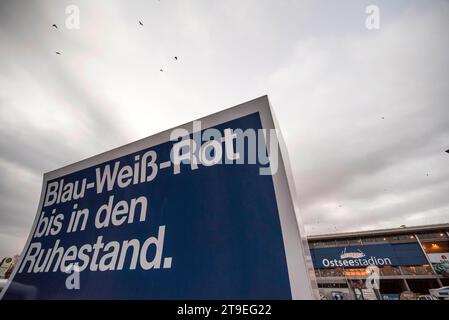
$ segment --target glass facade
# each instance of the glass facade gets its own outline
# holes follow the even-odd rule
[[[375,244],[390,243],[398,243],[417,242],[415,234],[411,233],[406,234],[394,235],[383,235],[372,237],[359,237],[355,238],[341,239],[321,241],[315,241],[309,242],[309,248],[324,248],[344,246],[359,245]],[[425,239],[434,239],[433,237],[435,234],[429,235],[423,237],[429,237]],[[441,232],[437,233],[440,237],[439,239],[442,239]],[[421,239],[421,235],[419,238]]]
[[[406,267],[402,266],[400,267],[403,275],[434,275],[433,269],[432,269],[430,265],[424,265],[420,266],[408,266]]]
[[[424,276],[435,275],[431,266],[429,265],[422,265],[420,266],[404,266],[390,267],[392,266],[379,267],[379,271],[381,276],[407,276],[420,275]],[[315,269],[315,275],[318,277],[345,277],[349,278],[354,277],[366,277],[367,273],[366,268],[333,268],[329,269]]]
[[[322,288],[348,288],[348,285],[345,283],[321,283],[317,285],[319,286],[317,287]]]

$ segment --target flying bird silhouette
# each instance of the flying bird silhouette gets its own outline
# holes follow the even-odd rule
[[[54,24],[51,26],[57,29],[59,27],[55,24]]]
[[[139,25],[143,26],[143,24],[140,20],[139,23]]]
[[[55,52],[57,55],[61,55],[61,53],[57,51]]]
[[[444,152],[449,153],[449,149]]]
[[[160,68],[160,72],[163,72],[165,70],[161,69]]]
[[[178,57],[176,56],[173,58],[176,60],[178,60]]]

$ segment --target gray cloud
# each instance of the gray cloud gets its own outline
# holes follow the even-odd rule
[[[448,4],[444,2],[433,2],[423,10],[412,6],[387,24],[377,33],[356,34],[349,37],[316,38],[310,37],[299,42],[294,57],[272,75],[273,103],[286,109],[277,117],[286,125],[283,129],[289,146],[298,189],[302,214],[310,232],[315,233],[398,226],[402,224],[419,224],[447,222],[449,217],[446,193],[449,175],[446,154],[442,153],[449,140],[448,81],[448,40],[443,31],[448,27]],[[296,99],[290,94],[296,90]]]

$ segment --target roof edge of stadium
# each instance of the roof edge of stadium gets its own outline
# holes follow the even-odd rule
[[[309,241],[324,240],[332,240],[344,238],[366,237],[379,235],[402,234],[409,233],[433,231],[439,231],[444,230],[449,231],[449,223],[445,223],[443,224],[437,224],[416,226],[393,228],[361,231],[327,234],[310,235],[306,237]]]

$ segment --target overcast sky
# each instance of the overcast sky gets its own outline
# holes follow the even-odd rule
[[[20,253],[30,230],[38,205],[43,173],[268,93],[287,145],[294,173],[301,213],[308,234],[312,234],[449,222],[449,154],[444,152],[449,146],[449,1],[435,0],[355,1],[243,0],[53,1],[0,0],[0,257]],[[366,8],[371,3],[380,8],[380,30],[368,30],[365,26]],[[80,10],[80,30],[70,30],[65,27],[67,4],[76,4]]]

